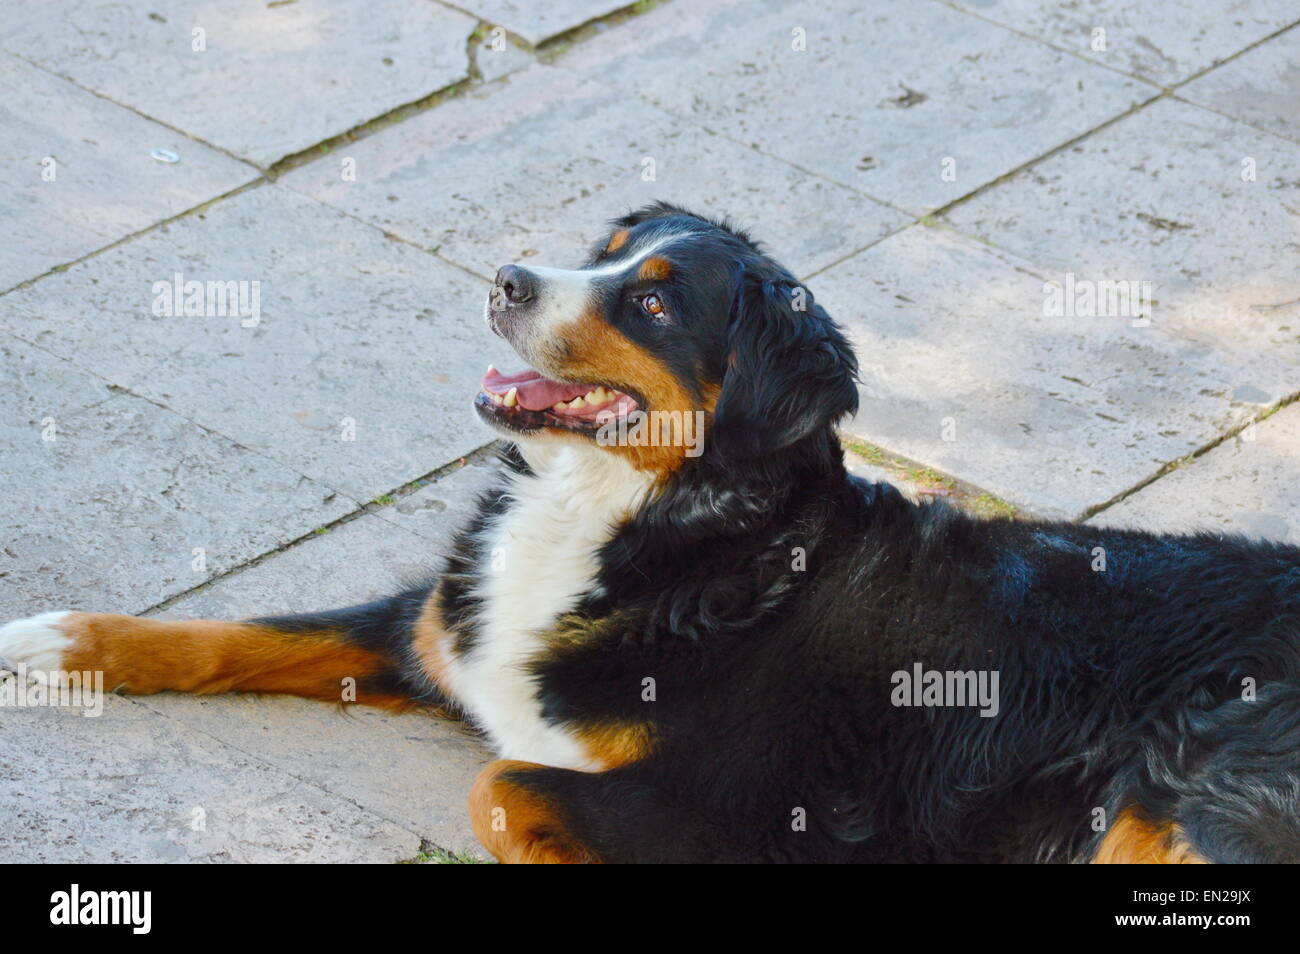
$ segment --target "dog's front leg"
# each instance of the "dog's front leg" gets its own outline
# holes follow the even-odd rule
[[[443,633],[436,588],[424,586],[363,605],[320,613],[259,618],[236,622],[209,620],[173,621],[105,613],[61,612],[46,613],[0,626],[0,669],[23,673],[31,680],[57,680],[72,672],[102,673],[106,689],[144,695],[165,690],[204,693],[240,691],[290,694],[331,701],[398,708],[421,704],[445,707],[449,702],[438,684],[439,654]]]

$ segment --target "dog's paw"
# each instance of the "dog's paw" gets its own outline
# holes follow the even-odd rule
[[[48,674],[61,671],[64,651],[74,643],[63,625],[71,613],[60,610],[10,622],[0,627],[0,680],[23,673],[29,681],[48,682]]]

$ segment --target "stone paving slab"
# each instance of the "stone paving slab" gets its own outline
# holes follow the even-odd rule
[[[454,6],[472,13],[488,23],[502,27],[534,46],[595,19],[633,5],[635,0],[512,0],[457,0]]]
[[[798,274],[827,266],[902,226],[906,218],[883,205],[678,120],[656,107],[549,67],[537,66],[366,138],[341,152],[356,161],[356,182],[342,181],[335,158],[314,162],[287,175],[281,182],[376,224],[487,277],[504,264],[529,259],[555,266],[578,263],[593,242],[605,235],[604,223],[624,211],[662,198],[748,224]]]
[[[1256,404],[1232,400],[1233,385],[1253,380],[1251,365],[1239,366],[1196,342],[1116,318],[1073,319],[1044,316],[1044,281],[1029,264],[946,229],[915,226],[817,277],[809,285],[819,300],[849,331],[858,354],[862,384],[861,409],[846,431],[977,485],[1031,513],[1072,519],[1153,475],[1164,464],[1198,449],[1261,410]]]
[[[0,436],[0,481],[7,498],[0,518],[0,619],[6,620],[48,610],[75,608],[135,613],[297,537],[351,509],[341,497],[292,470],[137,397],[122,394],[75,413],[56,415],[54,440],[42,440],[39,425],[11,425],[7,407]],[[57,395],[65,380],[78,387],[76,375],[51,376],[46,383],[51,394]],[[202,565],[196,569],[194,548],[203,548]]]
[[[356,806],[122,697],[108,696],[101,716],[85,718],[79,710],[7,707],[0,711],[5,756],[0,761],[0,863],[143,863],[194,862],[235,863],[383,863],[412,857],[420,848],[419,836]]]
[[[0,53],[0,86],[6,93],[0,101],[0,220],[5,223],[6,241],[0,245],[0,292],[229,191],[257,177],[256,170],[169,129],[97,97],[12,55]],[[153,148],[169,149],[183,157],[178,164],[161,163],[149,156]]]
[[[179,0],[161,5],[151,0],[119,0],[89,4],[81,0],[47,0],[9,11],[3,47],[106,97],[263,167],[468,77],[467,42],[477,24],[473,18],[429,0],[386,0],[381,4],[334,0],[269,4],[261,0]]]
[[[207,698],[170,693],[141,699],[142,703],[200,732],[204,732],[417,833],[442,848],[480,852],[467,820],[466,801],[474,779],[492,754],[462,725],[419,712],[398,715],[362,706],[345,710],[321,702],[273,696],[231,695]],[[446,548],[380,517],[396,508],[387,507],[338,526],[195,593],[159,614],[168,618],[238,618],[331,609],[369,601],[436,574]],[[449,535],[476,494],[488,467],[470,466],[438,481],[439,497],[453,504],[436,516],[426,512],[421,518],[425,527],[438,522]]]
[[[496,435],[478,420],[470,405],[488,361],[507,365],[513,352],[487,329],[481,317],[487,286],[461,271],[292,191],[269,185],[256,188],[0,299],[0,326],[362,502],[402,485],[488,442]],[[259,283],[260,319],[252,328],[232,315],[172,316],[154,314],[156,281],[175,285],[178,272],[187,281],[245,282],[251,307],[253,282]]]
[[[1300,141],[1300,25],[1194,80],[1180,89],[1178,95],[1193,102],[1294,141]]]
[[[432,552],[443,553],[450,547],[454,535],[474,514],[480,496],[501,480],[503,468],[494,451],[471,459],[462,466],[454,465],[452,470],[435,481],[375,512],[376,516],[422,537],[430,543]]]
[[[1243,534],[1300,545],[1300,405],[1290,405],[1091,518],[1089,523],[1161,531],[1184,532],[1202,530]]]
[[[858,5],[777,0],[709,0],[665,5],[586,43],[558,62],[563,68],[650,100],[681,117],[918,214],[946,204],[1155,95],[1155,89],[940,4],[904,1]],[[807,48],[796,52],[800,29]]]
[[[1152,2],[1148,0],[1070,0],[952,0],[953,5],[1030,35],[1075,54],[1165,86],[1175,85],[1252,45],[1299,18],[1294,0],[1231,0],[1227,2]],[[1095,49],[1097,29],[1104,30],[1104,49]]]
[[[479,71],[479,78],[484,82],[491,82],[509,74],[525,68],[537,62],[536,55],[511,42],[497,27],[479,36],[475,51],[475,62]]]
[[[34,452],[40,444],[43,429],[53,422],[56,434],[59,420],[75,412],[110,399],[115,393],[105,381],[78,369],[68,361],[54,356],[6,333],[0,331],[0,426],[5,434],[7,449],[12,453]]]
[[[1295,391],[1300,377],[1300,161],[1300,146],[1184,102],[1162,100],[954,208],[945,217],[960,229],[1041,264],[1045,277],[1064,283],[1069,272],[1078,280],[1151,281],[1152,325],[1206,346],[1243,371],[1233,384],[1240,399],[1268,405]],[[1255,181],[1242,181],[1247,158],[1253,161]]]

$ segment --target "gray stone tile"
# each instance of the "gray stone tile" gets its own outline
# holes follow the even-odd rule
[[[1297,19],[1298,13],[1293,0],[1238,0],[1161,3],[1139,0],[952,0],[953,4],[1081,56],[1162,85],[1174,85],[1248,47]],[[1094,49],[1094,30],[1104,30],[1104,49]]]
[[[0,155],[0,220],[5,223],[6,241],[0,245],[0,292],[255,179],[257,171],[169,129],[104,100],[11,55],[0,53],[0,88],[6,90],[0,108],[4,147]],[[182,157],[178,164],[161,163],[149,156],[153,148],[169,149]]]
[[[206,698],[169,694],[145,698],[143,703],[200,732],[205,732],[417,833],[442,848],[480,852],[469,825],[465,806],[469,790],[491,753],[463,726],[420,712],[399,715],[360,706],[346,710],[317,702],[280,697],[239,695]],[[397,508],[389,507],[345,523],[220,581],[159,614],[171,618],[235,618],[321,610],[356,604],[383,596],[436,571],[444,554],[445,539],[467,515],[460,503],[472,499],[493,467],[472,465],[448,475],[421,493],[437,490],[437,499],[458,502],[441,510],[426,506],[399,519],[419,526],[422,536],[380,518]]]
[[[916,213],[944,205],[1153,96],[1155,89],[937,3],[844,4],[827,0],[709,0],[695,4],[668,4],[588,42],[560,60],[559,66],[653,101],[677,115]],[[801,36],[807,45],[802,53],[794,49]]]
[[[479,497],[502,479],[503,467],[494,454],[466,461],[464,465],[376,512],[377,516],[425,538],[441,553],[450,546],[452,536],[474,514]]]
[[[1238,533],[1300,545],[1300,405],[1290,405],[1091,518],[1090,524],[1172,532],[1210,531]]]
[[[460,81],[468,76],[466,44],[476,24],[472,18],[430,0],[387,0],[379,5],[330,0],[275,5],[249,0],[225,4],[180,0],[160,6],[150,0],[126,0],[88,5],[81,0],[50,0],[11,12],[2,46],[110,99],[264,167],[394,109]]]
[[[313,612],[354,605],[388,595],[405,585],[433,579],[441,567],[444,552],[429,540],[380,518],[383,508],[330,527],[190,595],[156,614],[168,618],[207,618],[228,619]]]
[[[0,486],[5,487],[6,505],[0,514],[0,618],[6,620],[48,610],[74,608],[135,613],[288,541],[352,509],[343,498],[289,469],[137,397],[122,395],[71,414],[56,414],[54,440],[42,440],[39,422],[0,425]],[[195,548],[203,548],[202,564],[196,565]],[[50,388],[57,388],[61,378],[50,378]],[[70,386],[79,387],[77,375],[71,374]]]
[[[1242,121],[1300,142],[1300,25],[1193,81],[1180,89],[1178,95],[1200,105],[1217,110]]]
[[[535,55],[512,42],[501,28],[494,27],[479,38],[475,50],[475,62],[478,68],[480,77],[484,82],[491,82],[536,63]]]
[[[481,320],[486,284],[339,212],[276,185],[256,188],[0,299],[0,326],[363,502],[423,475],[491,440],[496,435],[479,421],[470,404],[489,360],[507,366],[512,353]],[[185,281],[246,282],[250,314],[254,281],[260,293],[260,322],[248,328],[239,316],[178,317],[154,314],[154,282],[174,282],[178,272]]]
[[[356,182],[342,181],[329,160],[302,167],[284,178],[283,183],[346,210],[488,277],[504,264],[527,259],[559,265],[579,261],[615,215],[660,198],[732,218],[755,229],[779,257],[800,274],[828,265],[901,226],[905,217],[877,203],[687,124],[633,97],[580,81],[565,72],[539,66],[412,118],[348,147],[348,155],[356,159]]]
[[[40,445],[43,428],[53,422],[56,433],[58,421],[72,413],[112,398],[114,394],[106,382],[78,369],[70,363],[0,331],[0,428],[4,428],[14,442],[8,450],[19,453],[32,452]]]
[[[1064,282],[1066,273],[1088,280],[1151,281],[1152,324],[1218,352],[1243,372],[1232,384],[1256,403],[1270,404],[1296,389],[1300,369],[1300,146],[1183,102],[1164,99],[953,209],[946,217],[958,228],[1041,264],[1047,277]],[[1247,159],[1254,163],[1255,181],[1242,180]]]
[[[628,0],[532,0],[459,0],[455,5],[494,25],[502,27],[534,46],[594,19],[634,4]]]
[[[472,831],[467,810],[468,795],[478,775],[494,755],[463,725],[425,712],[397,713],[361,706],[344,709],[321,702],[287,697],[244,695],[206,697],[169,694],[141,698],[145,706],[178,722],[192,733],[207,733],[361,809],[417,835],[440,848],[487,857]]]
[[[1201,447],[1261,408],[1233,396],[1233,386],[1257,379],[1250,364],[1240,365],[1203,344],[1119,318],[1077,319],[1045,316],[1044,280],[1028,271],[1029,265],[948,230],[916,226],[817,277],[809,284],[820,302],[850,331],[861,364],[862,408],[846,429],[869,441],[981,487],[1029,512],[1072,519],[1156,473],[1162,465]]]
[[[414,856],[421,842],[414,833],[162,716],[126,698],[108,696],[100,717],[84,717],[79,710],[5,707],[0,713],[5,755],[0,761],[0,859],[12,863],[389,863]]]

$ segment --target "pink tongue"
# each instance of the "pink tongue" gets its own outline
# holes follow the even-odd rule
[[[518,403],[528,410],[539,411],[551,408],[560,401],[567,401],[587,392],[588,388],[578,385],[563,384],[545,378],[536,371],[531,369],[511,375],[502,374],[494,368],[484,376],[481,387],[486,392],[503,396],[513,387],[518,388]]]

